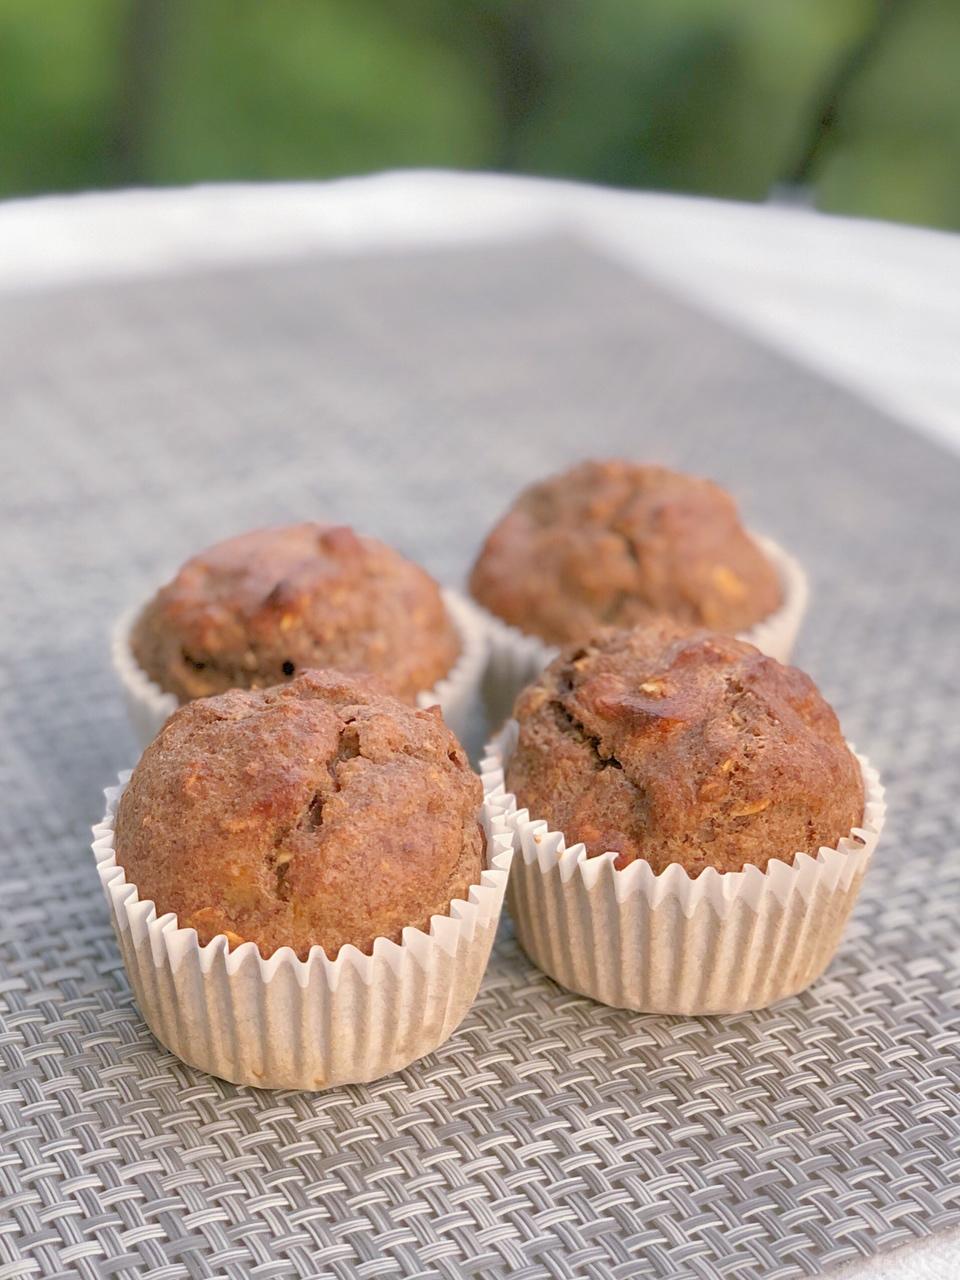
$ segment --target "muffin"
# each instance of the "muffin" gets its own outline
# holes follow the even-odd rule
[[[489,535],[470,574],[470,590],[475,599],[500,619],[557,646],[585,637],[602,625],[633,626],[663,614],[685,623],[733,633],[746,629],[773,613],[782,603],[782,589],[775,567],[742,527],[733,498],[712,482],[653,466],[617,461],[589,461],[526,488]]]
[[[381,691],[372,679],[315,671],[268,691],[233,691],[181,707],[142,756],[119,805],[116,835],[117,860],[141,895],[155,901],[158,912],[175,912],[181,927],[196,928],[201,946],[223,933],[232,946],[251,940],[265,957],[287,945],[303,960],[317,944],[333,959],[345,944],[368,954],[379,936],[399,942],[405,926],[426,929],[433,914],[443,914],[480,879],[484,842],[478,818],[483,792],[459,745],[435,709],[418,711]]]
[[[326,667],[375,673],[391,693],[409,701],[447,675],[458,657],[460,645],[456,629],[445,608],[439,587],[426,572],[383,544],[343,526],[303,523],[285,527],[262,529],[228,539],[191,558],[145,607],[131,630],[133,656],[149,678],[181,703],[238,688],[256,689],[278,684],[306,668]]]
[[[737,634],[780,661],[788,660],[807,602],[806,576],[798,563],[771,540],[747,535],[731,497],[714,483],[665,469],[618,461],[588,461],[526,489],[487,538],[470,575],[470,593],[484,609],[490,655],[482,689],[489,722],[497,726],[509,715],[517,694],[556,656],[556,647],[588,636],[602,626],[635,626],[664,615],[684,624]]]
[[[518,741],[505,780],[519,802],[575,843],[584,842],[589,857],[615,849],[618,869],[642,857],[657,875],[676,862],[693,878],[710,866],[722,874],[753,865],[763,871],[774,857],[790,863],[798,851],[813,854],[822,846],[833,846],[863,819],[864,794],[860,768],[843,738],[835,714],[805,673],[766,657],[749,644],[720,634],[686,629],[665,619],[644,628],[602,631],[586,644],[565,650],[517,701]]]
[[[803,989],[821,973],[834,953],[883,824],[883,793],[875,772],[845,744],[835,714],[806,675],[765,656],[740,639],[663,620],[629,630],[603,629],[587,642],[567,647],[516,703],[516,718],[490,746],[482,766],[485,794],[507,817],[519,856],[509,890],[519,941],[534,962],[562,985],[608,1004],[649,1012],[686,1014],[727,1013],[760,1007]]]
[[[374,1079],[431,1052],[452,1033],[476,996],[496,930],[510,864],[510,838],[483,805],[480,783],[437,709],[416,709],[385,692],[375,678],[309,670],[282,687],[234,691],[189,703],[176,712],[147,750],[94,836],[98,865],[137,1000],[155,1035],[185,1061],[235,1082],[313,1089]]]

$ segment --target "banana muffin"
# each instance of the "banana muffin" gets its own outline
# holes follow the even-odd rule
[[[644,858],[657,875],[676,862],[694,879],[706,868],[735,873],[752,864],[763,871],[772,858],[792,863],[796,854],[835,846],[863,819],[864,791],[860,767],[843,739],[836,716],[807,675],[761,654],[750,643],[662,620],[641,628],[601,631],[589,642],[566,648],[516,702],[519,742],[506,770],[507,786],[530,816],[563,833],[568,847],[582,840],[590,857],[614,850],[618,868]]]
[[[742,527],[734,500],[715,483],[662,468],[619,461],[588,461],[527,488],[490,533],[472,569],[469,587],[474,598],[500,619],[553,645],[581,639],[603,625],[634,626],[659,615],[729,633],[745,630],[775,611],[783,600],[777,570]]]
[[[264,957],[287,945],[303,960],[317,944],[332,958],[348,943],[369,954],[377,937],[399,942],[406,925],[428,930],[432,914],[447,914],[452,898],[466,898],[484,866],[485,840],[478,820],[483,791],[461,748],[436,709],[418,710],[384,692],[373,678],[310,670],[286,685],[260,691],[235,690],[180,707],[142,756],[121,798],[116,823],[116,858],[142,899],[153,899],[158,914],[175,912],[180,927],[195,927],[202,945],[223,932],[231,946],[253,940]]]
[[[326,667],[375,673],[391,693],[410,701],[448,674],[461,651],[458,636],[435,580],[392,548],[343,526],[305,523],[251,532],[223,541],[187,561],[173,579],[154,596],[135,622],[130,641],[136,662],[155,683],[182,702],[236,688],[260,688],[278,684],[307,668]]]

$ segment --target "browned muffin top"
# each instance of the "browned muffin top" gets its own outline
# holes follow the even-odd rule
[[[568,846],[583,840],[589,855],[618,851],[617,867],[645,858],[657,874],[679,862],[693,878],[709,866],[721,872],[740,871],[750,863],[764,870],[772,857],[792,863],[795,853],[833,846],[863,819],[864,794],[860,767],[844,742],[835,714],[806,674],[767,657],[740,640],[663,621],[630,630],[604,630],[588,643],[566,649],[518,699],[519,744],[507,767],[507,786],[533,817],[564,833]]]
[[[489,535],[472,570],[470,588],[474,598],[505,621],[554,645],[580,639],[604,625],[632,626],[660,615],[732,633],[746,628],[773,612],[782,601],[777,571],[742,528],[733,499],[714,483],[661,468],[618,461],[588,461],[526,489]]]
[[[147,675],[182,702],[237,687],[259,688],[277,684],[309,666],[376,673],[393,694],[412,701],[417,693],[430,689],[451,670],[459,653],[459,640],[436,583],[425,571],[375,539],[359,536],[347,527],[305,523],[260,530],[226,540],[191,558],[148,604],[134,626],[132,641],[134,656]]]
[[[477,820],[483,791],[453,733],[444,725],[437,708],[418,710],[384,693],[373,679],[313,670],[280,687],[254,692],[237,690],[180,707],[144,753],[122,797],[116,820],[116,857],[142,898],[154,900],[158,914],[175,912],[181,927],[195,927],[202,945],[224,932],[231,945],[254,940],[265,957],[287,944],[303,959],[315,943],[332,958],[348,942],[368,953],[379,936],[399,942],[405,925],[428,929],[431,915],[447,913],[452,898],[465,898],[483,867],[484,839]]]

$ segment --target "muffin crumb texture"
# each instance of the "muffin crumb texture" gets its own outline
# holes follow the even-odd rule
[[[863,820],[864,797],[861,770],[843,738],[835,714],[806,674],[767,657],[744,641],[662,620],[644,628],[602,631],[586,644],[568,647],[516,701],[519,742],[507,766],[506,781],[521,807],[565,835],[567,846],[583,841],[590,856],[615,850],[617,868],[645,858],[657,875],[676,862],[694,878],[709,866],[720,872],[739,871],[752,864],[764,871],[772,858],[792,863],[796,854],[833,846]]]
[[[460,652],[459,640],[435,580],[391,548],[346,527],[305,523],[255,531],[223,541],[187,561],[175,577],[152,598],[136,621],[131,638],[134,657],[149,677],[181,702],[238,688],[261,688],[275,685],[306,669],[324,667],[377,674],[391,692],[410,701],[448,675]]]
[[[470,588],[474,598],[503,620],[554,645],[582,639],[603,625],[632,626],[661,616],[730,633],[747,629],[776,610],[783,600],[776,569],[742,527],[733,498],[714,483],[659,467],[616,461],[588,461],[526,489],[489,535],[472,570]]]
[[[377,937],[399,942],[406,925],[429,931],[430,916],[448,913],[451,899],[464,898],[480,878],[486,844],[478,819],[483,790],[462,749],[436,709],[418,710],[385,693],[374,679],[313,670],[282,686],[261,691],[235,690],[179,708],[144,753],[122,797],[116,820],[116,858],[142,899],[153,899],[158,915],[174,911],[180,926],[196,928],[201,946],[223,932],[231,946],[253,940],[265,958],[287,945],[303,960],[317,944],[332,958],[348,943],[369,954]]]

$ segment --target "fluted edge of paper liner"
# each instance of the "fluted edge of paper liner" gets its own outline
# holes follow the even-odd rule
[[[379,937],[369,956],[348,945],[332,960],[316,945],[304,961],[286,946],[265,960],[253,941],[231,949],[222,933],[202,947],[193,928],[180,928],[172,912],[158,917],[153,900],[141,899],[114,856],[114,819],[129,772],[107,791],[105,818],[93,828],[93,852],[122,956],[139,1008],[155,1037],[184,1062],[225,1080],[258,1087],[314,1090],[379,1079],[434,1051],[453,1033],[475,1000],[494,942],[513,855],[512,837],[502,816],[484,804],[481,819],[486,837],[485,868],[465,899],[453,899],[447,914],[432,916],[428,933],[413,927],[404,930],[400,944]]]
[[[763,1007],[804,989],[821,974],[833,957],[884,824],[884,791],[876,771],[858,754],[866,794],[863,822],[833,848],[822,847],[815,856],[799,852],[791,864],[775,858],[762,873],[757,867],[722,875],[711,867],[692,880],[678,864],[655,876],[649,863],[639,860],[617,871],[614,852],[588,859],[583,843],[566,848],[564,837],[516,806],[516,798],[505,789],[504,767],[516,745],[519,726],[511,720],[489,745],[480,767],[487,805],[506,819],[517,854],[508,892],[509,907],[520,944],[532,962],[565,988],[612,1006],[644,1012],[687,1015],[732,1013]]]

